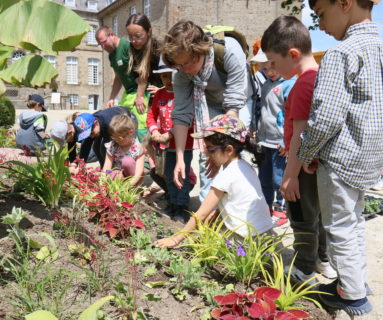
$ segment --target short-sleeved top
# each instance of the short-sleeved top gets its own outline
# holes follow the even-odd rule
[[[109,58],[111,66],[119,77],[122,84],[127,93],[137,92],[137,86],[136,79],[139,75],[133,71],[127,74],[131,52],[130,43],[126,38],[120,38],[119,44],[115,51],[109,54]]]
[[[293,120],[308,120],[310,115],[310,109],[312,101],[314,86],[318,70],[318,68],[310,68],[302,73],[297,80],[290,92],[285,105],[284,137],[285,149],[288,152],[290,145],[293,133]]]
[[[121,147],[114,141],[112,139],[112,141],[105,143],[105,146],[107,154],[113,157],[113,161],[112,168],[122,169],[122,159],[126,157],[130,157],[134,159],[135,160],[143,153],[143,149],[141,145],[137,140],[133,143],[128,151],[123,151]]]
[[[247,236],[248,229],[244,221],[253,226],[258,233],[263,233],[269,230],[273,227],[269,209],[263,194],[258,176],[252,166],[243,159],[239,159],[231,162],[221,171],[215,176],[212,182],[212,187],[225,192],[218,206],[222,212],[222,216],[226,227],[231,230],[235,230],[236,233],[243,237]]]

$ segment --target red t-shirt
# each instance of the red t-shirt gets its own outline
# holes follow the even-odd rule
[[[174,93],[167,91],[164,87],[163,89],[158,90],[154,96],[153,101],[150,108],[146,119],[148,130],[151,132],[156,129],[162,134],[170,131],[173,126],[173,122],[171,118],[171,114],[174,107]],[[185,150],[189,150],[193,149],[193,138],[189,135],[194,132],[193,127],[190,127],[188,133]],[[175,149],[175,144],[174,137],[172,137],[169,142],[169,149]]]
[[[313,92],[318,68],[310,68],[302,73],[298,78],[290,92],[286,101],[285,108],[284,133],[284,138],[285,150],[288,152],[293,133],[293,120],[308,120],[310,113],[310,109],[312,101]]]

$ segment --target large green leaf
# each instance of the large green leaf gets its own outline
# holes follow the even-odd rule
[[[18,2],[22,1],[20,0],[1,0],[0,3],[0,13],[9,7],[17,3]]]
[[[58,320],[53,314],[47,311],[41,310],[39,310],[25,316],[25,320]]]
[[[90,25],[70,9],[58,3],[47,0],[25,0],[10,6],[0,14],[0,22],[1,28],[0,39],[0,43],[11,46],[24,48],[31,51],[40,50],[48,54],[57,54],[57,51],[72,51],[76,46],[80,44],[82,37],[91,29]]]
[[[78,320],[97,320],[97,311],[107,302],[114,299],[114,297],[112,296],[106,296],[108,297],[104,297],[98,300],[89,307],[82,312]]]
[[[6,89],[6,88],[3,81],[0,79],[0,96],[5,93]]]
[[[23,85],[29,87],[42,87],[50,83],[52,79],[58,76],[56,69],[44,58],[38,55],[28,55],[12,63],[9,67],[5,69],[0,72],[0,78],[5,81],[19,87]]]
[[[14,48],[9,46],[5,46],[1,44],[0,45],[0,70],[2,70],[6,64],[7,61],[12,55]]]

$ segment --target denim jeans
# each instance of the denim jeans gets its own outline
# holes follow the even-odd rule
[[[193,150],[184,150],[185,174],[185,180],[183,181],[183,185],[181,189],[178,189],[174,183],[173,179],[174,177],[174,170],[176,162],[176,152],[170,151],[166,151],[165,166],[165,179],[169,195],[169,202],[172,204],[182,206],[188,206],[190,198],[189,194],[191,187],[189,179],[190,173],[190,168],[193,156]]]
[[[271,208],[274,200],[275,192],[277,193],[276,197],[277,201],[282,203],[283,199],[279,190],[282,180],[285,168],[286,163],[286,159],[278,155],[278,150],[266,147],[262,147],[263,151],[265,154],[265,159],[259,169],[259,178],[261,183],[262,191],[264,195],[269,208]]]

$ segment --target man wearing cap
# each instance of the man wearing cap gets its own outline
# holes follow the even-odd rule
[[[46,148],[45,145],[46,139],[50,137],[45,132],[47,124],[47,116],[41,112],[47,111],[44,104],[44,98],[37,94],[31,94],[28,98],[27,106],[29,110],[22,112],[19,117],[19,122],[20,128],[16,135],[16,143],[18,147],[23,149],[29,153],[34,154],[40,150],[44,150]]]

